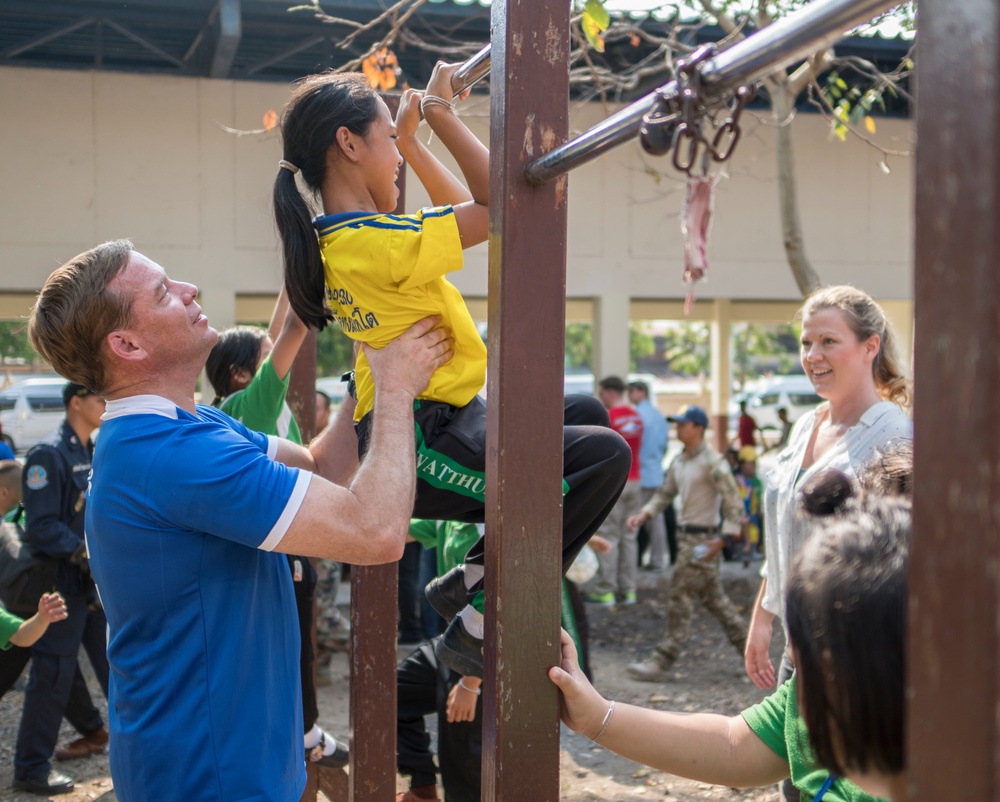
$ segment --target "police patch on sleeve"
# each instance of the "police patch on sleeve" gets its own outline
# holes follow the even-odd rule
[[[29,468],[26,473],[26,477],[25,481],[28,488],[32,490],[39,490],[45,488],[48,484],[47,472],[42,466],[34,465]]]

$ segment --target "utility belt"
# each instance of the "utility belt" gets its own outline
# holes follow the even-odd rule
[[[677,527],[677,534],[684,534],[707,535],[714,535],[718,533],[720,527],[714,526],[709,526],[689,525],[679,524]]]

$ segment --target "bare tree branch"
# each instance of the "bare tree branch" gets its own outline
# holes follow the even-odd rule
[[[833,62],[833,51],[828,49],[814,55],[796,69],[788,78],[788,89],[794,97],[798,97],[815,77],[829,69]]]
[[[722,29],[728,34],[732,34],[738,31],[739,27],[735,21],[727,15],[720,9],[716,8],[709,0],[699,0],[699,3],[706,14],[715,18]]]
[[[902,151],[884,148],[851,124],[837,117],[835,110],[824,94],[814,75],[808,86],[809,90],[807,101],[820,112],[824,118],[842,124],[846,130],[858,139],[879,152],[885,157],[890,156],[913,156],[911,151]]]

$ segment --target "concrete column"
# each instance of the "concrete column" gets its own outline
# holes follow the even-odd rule
[[[593,330],[593,368],[595,383],[607,375],[617,375],[626,380],[629,370],[629,329],[630,299],[627,293],[606,293],[595,300]]]
[[[232,288],[221,284],[204,286],[198,283],[199,289],[198,302],[207,318],[210,326],[220,332],[235,324],[236,294]],[[200,379],[201,403],[212,404],[215,392],[203,369]]]
[[[880,300],[879,302],[893,328],[896,338],[897,351],[900,361],[912,378],[913,372],[913,341],[914,325],[913,302],[909,300]]]
[[[710,325],[711,357],[710,375],[711,407],[708,412],[713,431],[713,443],[715,448],[721,451],[725,449],[728,443],[728,418],[727,409],[730,395],[731,379],[731,325],[732,305],[730,299],[715,299],[713,303],[713,317]]]

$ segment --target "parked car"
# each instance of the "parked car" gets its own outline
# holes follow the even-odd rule
[[[322,377],[316,379],[316,389],[325,393],[329,396],[333,405],[336,406],[342,402],[346,394],[347,383],[342,381],[340,376]]]
[[[761,429],[781,429],[781,423],[777,414],[777,409],[783,406],[787,410],[789,419],[794,422],[806,412],[818,405],[823,399],[816,393],[810,380],[804,375],[773,376],[754,385],[753,389],[736,395],[731,402],[729,410],[730,426],[735,430],[739,413],[739,401],[746,401],[748,411]]]
[[[62,393],[67,381],[61,377],[49,378],[32,378],[16,381],[0,392],[0,423],[3,440],[16,452],[23,452],[32,447],[57,427],[65,414]]]
[[[578,393],[592,395],[596,394],[596,382],[592,373],[564,373],[564,394]],[[629,373],[625,381],[629,382],[636,381],[644,381],[649,387],[649,399],[653,405],[657,406],[657,398],[654,384],[657,380],[656,376],[649,374]]]

